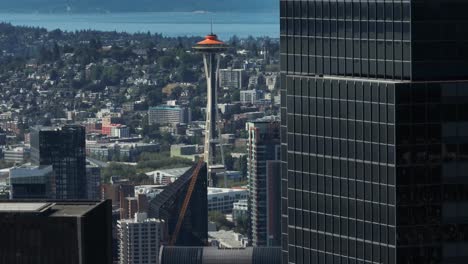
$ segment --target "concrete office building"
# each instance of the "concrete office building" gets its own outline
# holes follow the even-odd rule
[[[30,149],[25,147],[16,147],[14,148],[8,149],[4,149],[3,152],[3,157],[5,161],[10,162],[17,164],[21,164],[28,160],[30,156]]]
[[[217,211],[221,212],[225,214],[232,212],[234,203],[247,198],[248,194],[248,190],[239,188],[218,188],[208,187],[208,211]]]
[[[463,212],[468,211],[468,183],[466,179],[468,133],[462,133],[468,128],[468,15],[468,2],[455,0],[351,1],[280,1],[281,49],[282,191],[283,263],[467,263],[468,219]]]
[[[119,264],[149,264],[159,264],[159,250],[161,241],[164,239],[164,223],[163,223],[156,219],[148,218],[146,213],[136,213],[134,219],[118,220],[117,229],[118,227],[119,245]]]
[[[161,105],[162,106],[150,107],[148,111],[148,121],[150,125],[155,124],[176,124],[185,123],[187,124],[191,122],[191,112],[189,108],[179,106]]]

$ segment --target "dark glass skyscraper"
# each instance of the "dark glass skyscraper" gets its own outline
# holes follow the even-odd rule
[[[61,128],[36,127],[31,130],[31,158],[32,162],[38,165],[52,165],[55,176],[55,195],[56,199],[87,199],[86,161],[85,144],[85,127],[74,125],[68,125]]]
[[[456,0],[406,1],[335,1],[312,1],[281,1],[281,48],[282,188],[282,233],[283,263],[392,263],[468,263],[468,208],[468,111],[464,108],[468,103],[468,2]]]
[[[110,200],[98,202],[56,201],[47,202],[40,200],[31,200],[29,201],[0,201],[0,232],[2,236],[0,243],[0,263],[17,264],[43,263],[52,264],[112,264],[111,242],[112,234],[112,206]]]

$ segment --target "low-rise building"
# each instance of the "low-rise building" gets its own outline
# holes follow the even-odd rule
[[[209,243],[213,246],[216,246],[221,249],[241,249],[246,247],[248,243],[248,239],[241,234],[237,233],[233,231],[220,230],[218,231],[212,231],[208,232],[208,239]]]
[[[160,170],[152,171],[145,174],[147,175],[153,179],[154,183],[154,184],[161,185],[167,185],[174,182],[177,179],[182,175],[187,172],[190,168],[191,167],[185,167],[181,168],[176,168],[172,169]]]
[[[242,104],[254,104],[259,100],[263,98],[263,94],[261,90],[257,90],[253,89],[254,90],[250,90],[240,91],[240,100]]]
[[[191,113],[190,109],[186,107],[167,105],[160,105],[162,106],[150,107],[148,111],[148,121],[150,125],[157,124],[169,124],[190,123],[191,121]]]
[[[30,156],[30,149],[25,147],[15,147],[17,148],[7,149],[3,151],[4,156],[4,160],[8,162],[19,163],[24,163]]]
[[[52,165],[44,166],[38,166],[29,164],[18,167],[11,168],[9,172],[10,190],[10,199],[53,199],[54,197],[55,187],[54,174]]]
[[[130,129],[128,126],[122,125],[119,124],[111,127],[110,135],[111,137],[124,138],[129,138],[130,136]]]
[[[236,202],[233,205],[232,217],[235,222],[238,218],[249,216],[248,215],[248,201],[247,199],[243,199]]]
[[[118,143],[104,143],[86,144],[86,154],[89,156],[100,160],[107,161],[117,160],[122,161],[136,161],[141,153],[146,152],[159,152],[160,148],[160,144],[146,143],[131,143],[122,142]]]
[[[243,199],[247,199],[248,191],[247,189],[239,188],[220,188],[208,187],[208,211],[218,211],[224,213],[224,214],[231,213],[233,209],[233,204],[238,201]]]
[[[202,151],[200,151],[200,147],[197,145],[185,145],[182,144],[178,145],[171,145],[171,151],[170,156],[173,157],[179,157],[189,159],[193,161],[195,161],[202,155],[203,155]]]

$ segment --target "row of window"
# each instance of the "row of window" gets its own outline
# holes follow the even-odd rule
[[[310,56],[281,55],[281,61],[280,59],[281,68],[291,74],[300,74],[304,73],[309,74],[336,75],[340,75],[364,77],[368,77],[387,78],[399,80],[400,79],[410,79],[411,75],[411,66],[410,62],[387,61],[383,60],[370,60],[348,59],[339,60],[328,57],[308,57]]]
[[[328,249],[328,252],[324,250],[313,250],[307,247],[303,247],[290,245],[287,252],[283,256],[288,256],[288,258],[284,263],[311,263],[334,264],[370,264],[391,263],[395,263],[396,252],[394,248],[383,246],[367,244],[365,246],[363,242],[349,240],[346,244],[341,245],[345,254],[331,253],[336,251],[333,248],[340,249],[339,242],[340,244],[341,238],[337,243],[335,247]],[[375,261],[365,260],[365,256],[369,256],[368,259],[375,259]],[[315,237],[310,238],[315,240]],[[344,239],[343,243],[345,243]]]
[[[299,57],[312,58],[329,57],[335,59],[356,59],[366,61],[384,60],[395,61],[409,61],[412,59],[411,54],[412,51],[410,42],[399,41],[371,40],[338,39],[328,38],[314,38],[289,36],[283,38],[286,44],[281,46],[281,55],[285,56],[288,55],[290,56],[285,58]],[[444,51],[442,58],[447,59],[453,58],[456,55],[466,57],[466,53],[462,54],[457,52],[453,56],[449,56],[450,52],[457,51],[457,46],[448,43],[446,46],[434,48],[431,52],[451,47],[452,51]],[[419,56],[416,59],[428,60],[434,57],[428,56],[423,52],[419,51],[415,54]],[[428,47],[423,47],[422,50],[423,51]],[[441,53],[435,54],[440,55]]]
[[[341,176],[344,178],[362,180],[375,182],[379,182],[383,184],[395,185],[395,167],[394,167],[384,163],[369,162],[357,161],[327,157],[323,157],[319,155],[315,156],[313,155],[309,156],[301,154],[288,153],[287,157],[288,157],[289,170],[293,171],[332,176]]]
[[[358,182],[354,180],[339,179],[330,177],[317,176],[315,180],[308,186],[296,186],[300,189],[288,189],[288,205],[293,208],[323,212],[326,210],[331,214],[340,215],[346,217],[352,217],[348,211],[347,203],[350,201],[356,202],[360,207],[366,204],[377,208],[386,204],[392,205],[396,203],[395,192],[395,187],[391,187],[384,185],[374,184],[367,182]],[[376,212],[377,217],[373,219],[366,219],[369,221],[379,222],[378,217],[378,208]],[[338,184],[329,187],[321,185],[323,183]],[[349,184],[349,186],[344,186],[339,184]],[[312,189],[310,190],[302,191],[302,189]],[[287,185],[292,185],[289,180]],[[301,182],[297,180],[293,182]]]
[[[313,226],[311,229],[289,223],[289,226],[297,229],[294,235],[291,238],[291,232],[289,232],[290,239],[289,243],[295,243],[299,245],[309,244],[302,241],[300,235],[298,238],[298,233],[303,236],[307,233],[315,233],[327,236],[333,236],[333,234],[340,234],[344,240],[353,240],[358,241],[365,240],[371,243],[374,242],[380,244],[395,245],[395,237],[388,235],[395,233],[395,227],[373,223],[353,220],[345,218],[335,217],[327,215],[306,212],[296,211],[297,212],[295,217],[291,215],[288,217],[293,218],[298,217],[304,220],[310,220],[310,222]],[[312,241],[311,248],[316,249],[317,243]],[[295,230],[290,227],[289,231]],[[321,247],[325,246],[322,242]],[[344,238],[349,236],[349,239]],[[289,211],[292,213],[293,209]]]
[[[312,37],[337,38],[371,39],[394,40],[407,41],[411,40],[411,24],[408,22],[395,22],[373,21],[345,21],[333,20],[305,19],[284,19],[286,18],[280,20],[280,35],[299,35]]]
[[[337,78],[295,77],[285,76],[284,73],[281,77],[281,88],[287,91],[288,95],[293,95],[307,97],[315,97],[335,99],[343,99],[373,102],[406,104],[425,103],[464,104],[468,103],[468,82],[438,82],[397,83],[375,80],[341,79]],[[286,94],[282,95],[286,99]]]
[[[389,2],[378,1],[370,2],[365,1],[359,2],[335,1],[280,1],[280,17],[301,17],[308,18],[313,17],[317,18],[344,19],[357,19],[374,20],[378,19],[393,20],[399,20],[410,21],[411,17],[411,7],[409,1]]]

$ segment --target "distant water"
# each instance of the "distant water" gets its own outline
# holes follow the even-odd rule
[[[234,35],[241,37],[254,36],[268,36],[272,38],[279,38],[279,14],[275,13],[242,13],[238,12],[226,13],[155,12],[149,12],[147,13],[116,13],[94,14],[38,14],[0,13],[0,21],[12,23],[14,25],[19,25],[43,27],[50,30],[58,28],[65,31],[71,31],[89,29],[105,31],[113,31],[133,33],[138,32],[144,32],[161,33],[165,36],[202,36],[209,32],[211,20],[214,22],[214,30],[221,38],[226,39]]]

